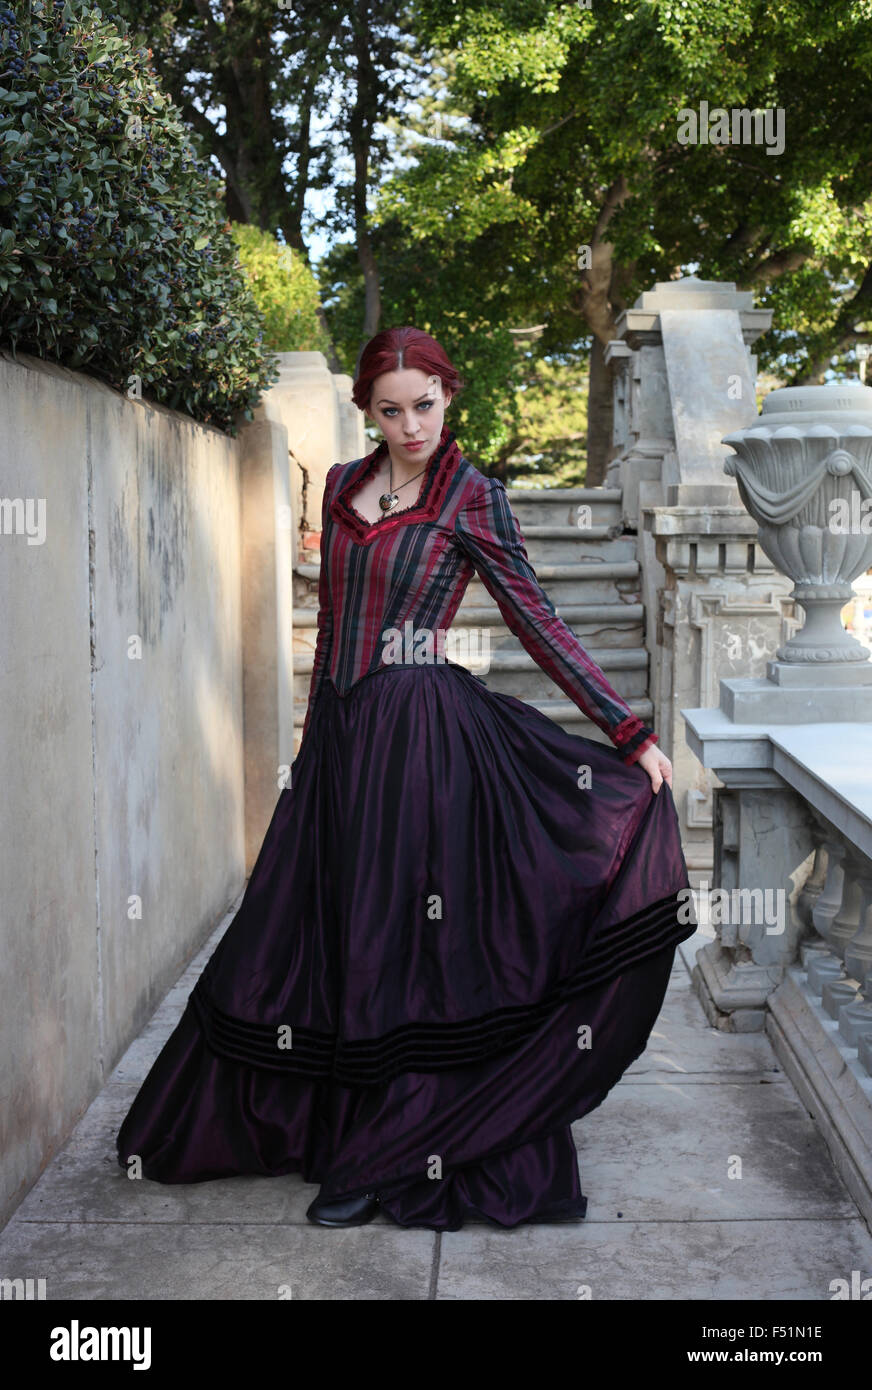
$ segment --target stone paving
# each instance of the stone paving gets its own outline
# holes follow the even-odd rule
[[[574,1125],[588,1213],[585,1222],[501,1230],[481,1221],[448,1233],[401,1229],[382,1216],[366,1227],[334,1231],[311,1226],[304,1212],[318,1189],[297,1177],[228,1179],[180,1187],[129,1180],[115,1161],[114,1136],[154,1057],[180,1017],[191,988],[238,906],[238,899],[127,1053],[102,1091],[0,1235],[0,1278],[45,1278],[47,1299],[378,1300],[831,1300],[831,1281],[872,1278],[872,1237],[832,1162],[827,1147],[762,1034],[729,1035],[710,1028],[689,983],[694,954],[710,934],[704,927],[678,950],[663,1010],[644,1053],[599,1107]]]

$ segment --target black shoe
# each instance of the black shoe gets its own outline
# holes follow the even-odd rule
[[[378,1196],[374,1192],[360,1196],[323,1199],[319,1196],[310,1205],[306,1214],[308,1219],[314,1224],[332,1227],[348,1227],[366,1224],[374,1218],[378,1209]]]

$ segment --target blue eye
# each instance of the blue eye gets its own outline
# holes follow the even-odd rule
[[[434,404],[433,400],[429,400],[419,403],[418,408],[428,411],[432,408]],[[384,415],[391,418],[396,414],[397,408],[395,407],[384,407],[383,410]]]

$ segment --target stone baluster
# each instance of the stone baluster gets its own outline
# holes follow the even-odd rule
[[[842,842],[832,836],[823,840],[827,858],[827,867],[824,885],[812,910],[812,918],[815,929],[827,949],[803,961],[807,964],[809,989],[816,995],[820,997],[825,984],[839,980],[842,974],[841,961],[833,950],[830,941],[833,924],[843,901],[845,882],[844,862],[846,855],[846,848]]]
[[[845,966],[848,976],[864,981],[872,970],[872,867],[866,862],[857,877],[856,881],[860,896],[859,919],[859,929],[846,946],[845,953]]]
[[[862,991],[862,995],[842,1008],[839,1015],[839,1031],[849,1046],[860,1048],[861,1039],[866,1038],[872,1039],[872,970],[866,974]]]
[[[814,910],[819,900],[825,884],[828,857],[826,848],[828,833],[815,819],[812,829],[814,841],[814,860],[812,869],[808,875],[796,900],[797,919],[811,929],[811,934],[802,941],[802,947],[815,950],[826,950],[825,944],[818,936],[814,921]]]
[[[866,861],[858,860],[849,852],[844,857],[844,889],[841,904],[832,922],[827,940],[831,948],[844,964],[847,946],[857,934],[860,927],[860,913],[862,897],[861,880]]]
[[[822,990],[822,1005],[826,1013],[838,1022],[841,1008],[858,1000],[862,975],[857,979],[845,966],[846,952],[851,942],[860,930],[862,891],[861,883],[864,875],[865,861],[858,860],[849,850],[844,859],[844,885],[842,902],[831,926],[828,943],[838,958],[841,966],[839,975],[826,978]]]

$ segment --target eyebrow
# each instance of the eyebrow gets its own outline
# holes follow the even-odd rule
[[[428,393],[422,393],[422,395],[415,399],[414,403],[416,404],[420,401],[426,399],[432,399]],[[383,404],[396,405],[397,403],[386,398],[382,398],[376,404]]]

